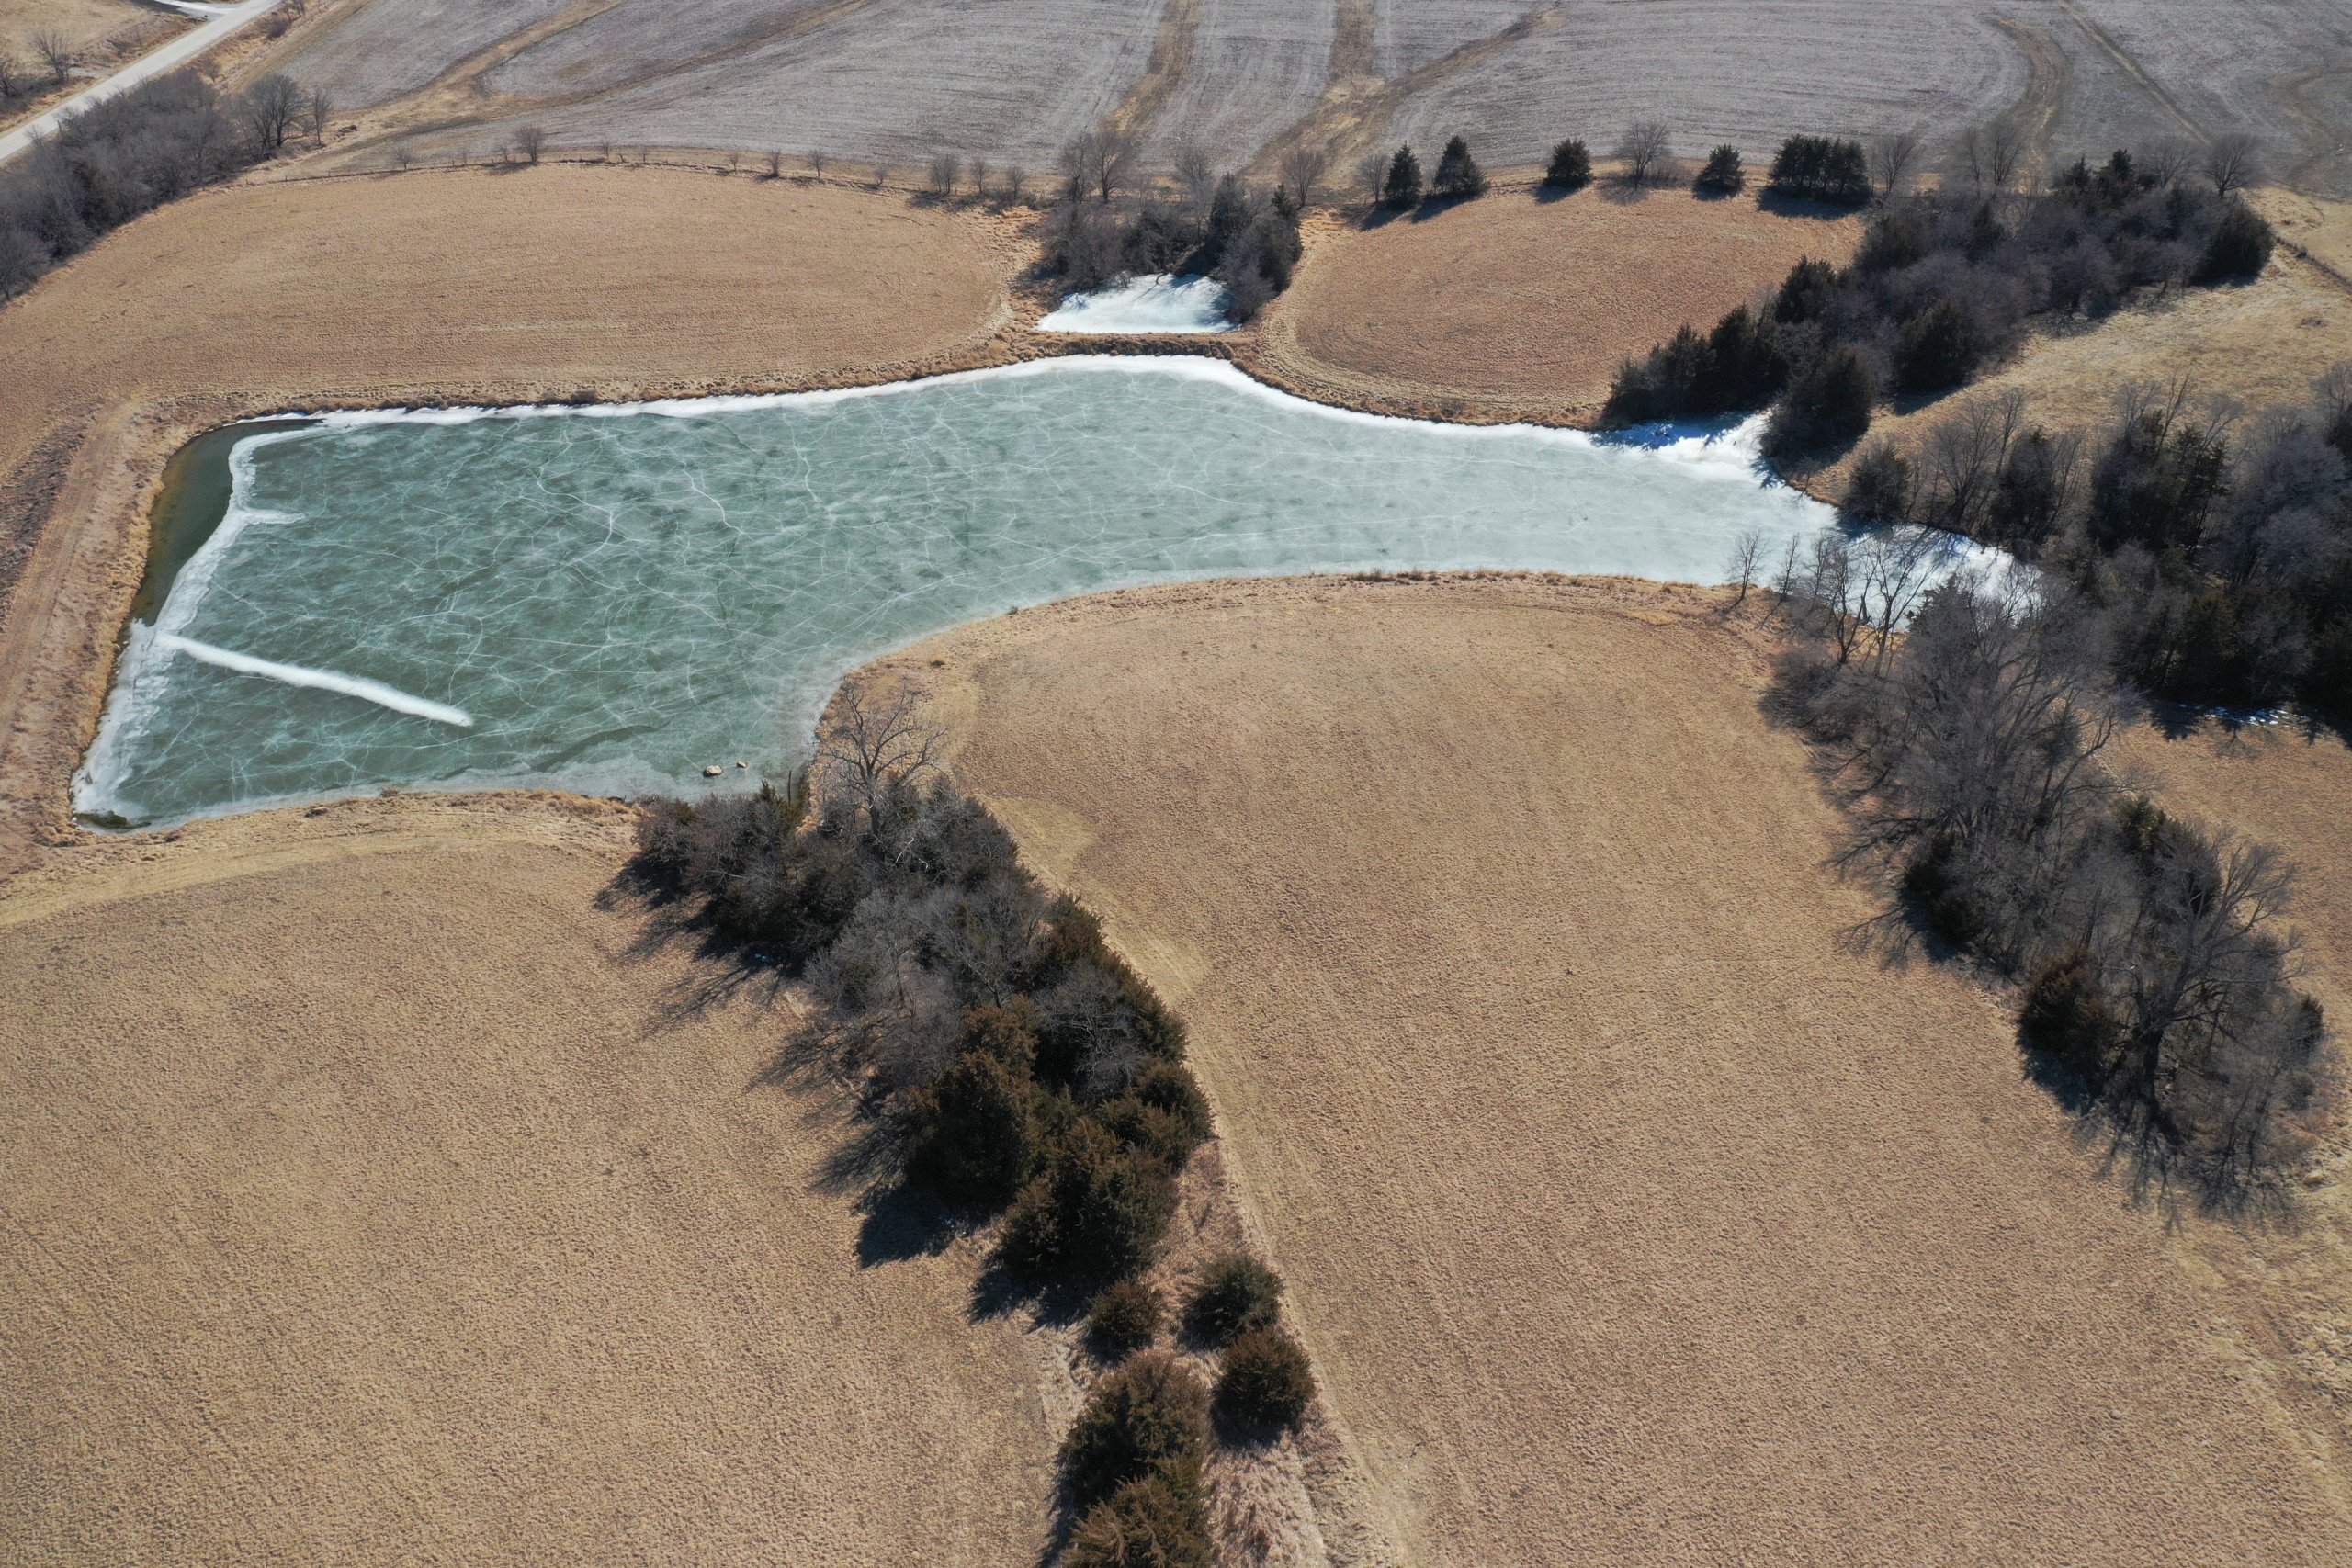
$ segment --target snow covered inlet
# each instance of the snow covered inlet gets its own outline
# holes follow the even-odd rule
[[[1208,277],[1154,275],[1131,278],[1100,289],[1065,297],[1058,308],[1036,323],[1036,330],[1091,334],[1161,333],[1209,333],[1231,331],[1233,323],[1225,317],[1231,299],[1226,288]]]

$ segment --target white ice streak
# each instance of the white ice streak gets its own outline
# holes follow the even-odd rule
[[[1232,302],[1228,290],[1210,277],[1160,275],[1130,277],[1094,290],[1065,296],[1057,309],[1037,321],[1035,331],[1083,334],[1196,334],[1226,333],[1235,325],[1226,315]]]
[[[156,651],[184,654],[199,661],[237,672],[266,677],[294,686],[326,691],[352,696],[393,711],[469,729],[475,721],[466,710],[417,696],[374,680],[279,662],[230,650],[187,637],[158,631],[152,640]]]

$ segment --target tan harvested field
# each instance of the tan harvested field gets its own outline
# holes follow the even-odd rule
[[[0,910],[0,1146],[11,1173],[0,1244],[0,1560],[48,1563],[1028,1563],[1044,1544],[1052,1454],[1036,1356],[1007,1319],[968,1320],[971,1250],[865,1263],[859,1213],[820,1179],[842,1118],[831,1097],[763,1082],[785,1027],[767,997],[605,896],[627,839],[613,809],[495,801],[377,803],[216,824],[17,884]]]
[[[1391,1523],[1417,1561],[1447,1563],[1685,1562],[2344,1563],[2352,1532],[2344,1412],[2322,1380],[2348,1345],[2289,1335],[2229,1232],[2136,1209],[2070,1145],[2063,1114],[2022,1077],[2004,1013],[1972,980],[1931,964],[1889,969],[1840,939],[1875,901],[1822,868],[1838,827],[1794,741],[1758,717],[1753,655],[1695,593],[1635,585],[1308,581],[1148,590],[1005,617],[923,643],[904,655],[965,738],[955,765],[1186,1009],[1243,1201],[1291,1283],[1294,1309]]]
[[[1551,201],[1524,189],[1509,189],[1426,217],[1330,232],[1317,242],[1292,288],[1267,314],[1261,354],[1269,375],[1308,394],[1349,404],[1460,418],[1589,421],[1598,413],[1617,363],[1651,347],[1687,322],[1709,326],[1725,310],[1778,284],[1803,256],[1846,261],[1862,231],[1856,218],[1775,214],[1748,198],[1708,202],[1679,190],[1655,190],[1631,201],[1595,188]]]
[[[1939,153],[1962,129],[2011,113],[2032,122],[2031,146],[2058,157],[2248,129],[2273,143],[2299,187],[2346,189],[2352,18],[2304,0],[2194,6],[2156,0],[1667,0],[1585,7],[1486,0],[1020,0],[980,7],[947,0],[722,0],[685,10],[662,0],[515,0],[495,8],[449,0],[346,0],[326,22],[289,36],[278,62],[349,106],[373,107],[372,134],[397,129],[429,146],[492,145],[536,120],[565,141],[772,150],[909,164],[943,149],[1042,169],[1074,132],[1109,118],[1135,130],[1162,165],[1188,141],[1237,165],[1302,133],[1333,143],[1345,172],[1362,152],[1403,139],[1432,147],[1458,130],[1496,167],[1532,163],[1568,133],[1606,145],[1633,119],[1662,119],[1685,158],[1728,139],[1758,154],[1792,130],[1866,135],[1919,127]]]
[[[0,310],[0,591],[17,579],[0,628],[0,873],[21,861],[33,836],[56,832],[63,782],[93,726],[114,640],[144,554],[143,504],[169,451],[198,430],[243,415],[317,405],[632,397],[882,380],[988,358],[1011,319],[1001,263],[980,231],[956,217],[834,187],[662,170],[544,168],[505,175],[467,172],[247,186],[210,192],[167,208],[124,229]]]
[[[131,0],[0,0],[0,51],[14,57],[22,70],[37,69],[30,40],[44,30],[53,32],[71,48],[81,51],[105,43],[118,34],[141,24],[164,18],[162,8],[140,5]]]

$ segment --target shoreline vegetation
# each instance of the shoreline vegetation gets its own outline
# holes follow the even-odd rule
[[[979,801],[956,790],[942,769],[944,734],[922,721],[920,689],[854,680],[834,699],[811,770],[751,795],[651,801],[641,806],[632,872],[749,955],[805,983],[816,1007],[786,1054],[849,1085],[861,1124],[834,1164],[862,1207],[910,1213],[912,1224],[987,1234],[991,1263],[978,1289],[995,1301],[1030,1300],[1048,1321],[1083,1315],[1095,1367],[1084,1404],[1060,1442],[1063,1563],[1074,1568],[1229,1561],[1245,1541],[1214,1542],[1212,1518],[1235,1517],[1235,1505],[1214,1496],[1207,1466],[1216,1446],[1245,1452],[1298,1427],[1316,1393],[1307,1357],[1280,1321],[1281,1280],[1250,1254],[1229,1252],[1202,1269],[1179,1315],[1144,1281],[1175,1215],[1181,1178],[1215,1127],[1208,1102],[1185,1066],[1185,1024],[1103,938],[1098,920],[1068,894],[1050,894],[1023,864],[1011,837]],[[1195,1363],[1215,1364],[1214,1395]]]

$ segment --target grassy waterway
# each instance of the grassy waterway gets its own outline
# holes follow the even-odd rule
[[[1527,569],[1720,581],[1736,536],[1759,529],[1770,555],[1831,523],[1826,508],[1760,478],[1736,443],[1688,441],[1655,449],[1523,427],[1471,429],[1350,414],[1274,393],[1212,360],[1069,359],[859,391],[614,408],[386,412],[231,427],[195,443],[177,462],[150,577],[101,731],[77,784],[77,807],[92,819],[142,823],[387,785],[545,784],[608,794],[695,787],[714,762],[736,779],[785,769],[838,676],[883,649],[977,616],[1114,586],[1207,577],[1417,568]]]

